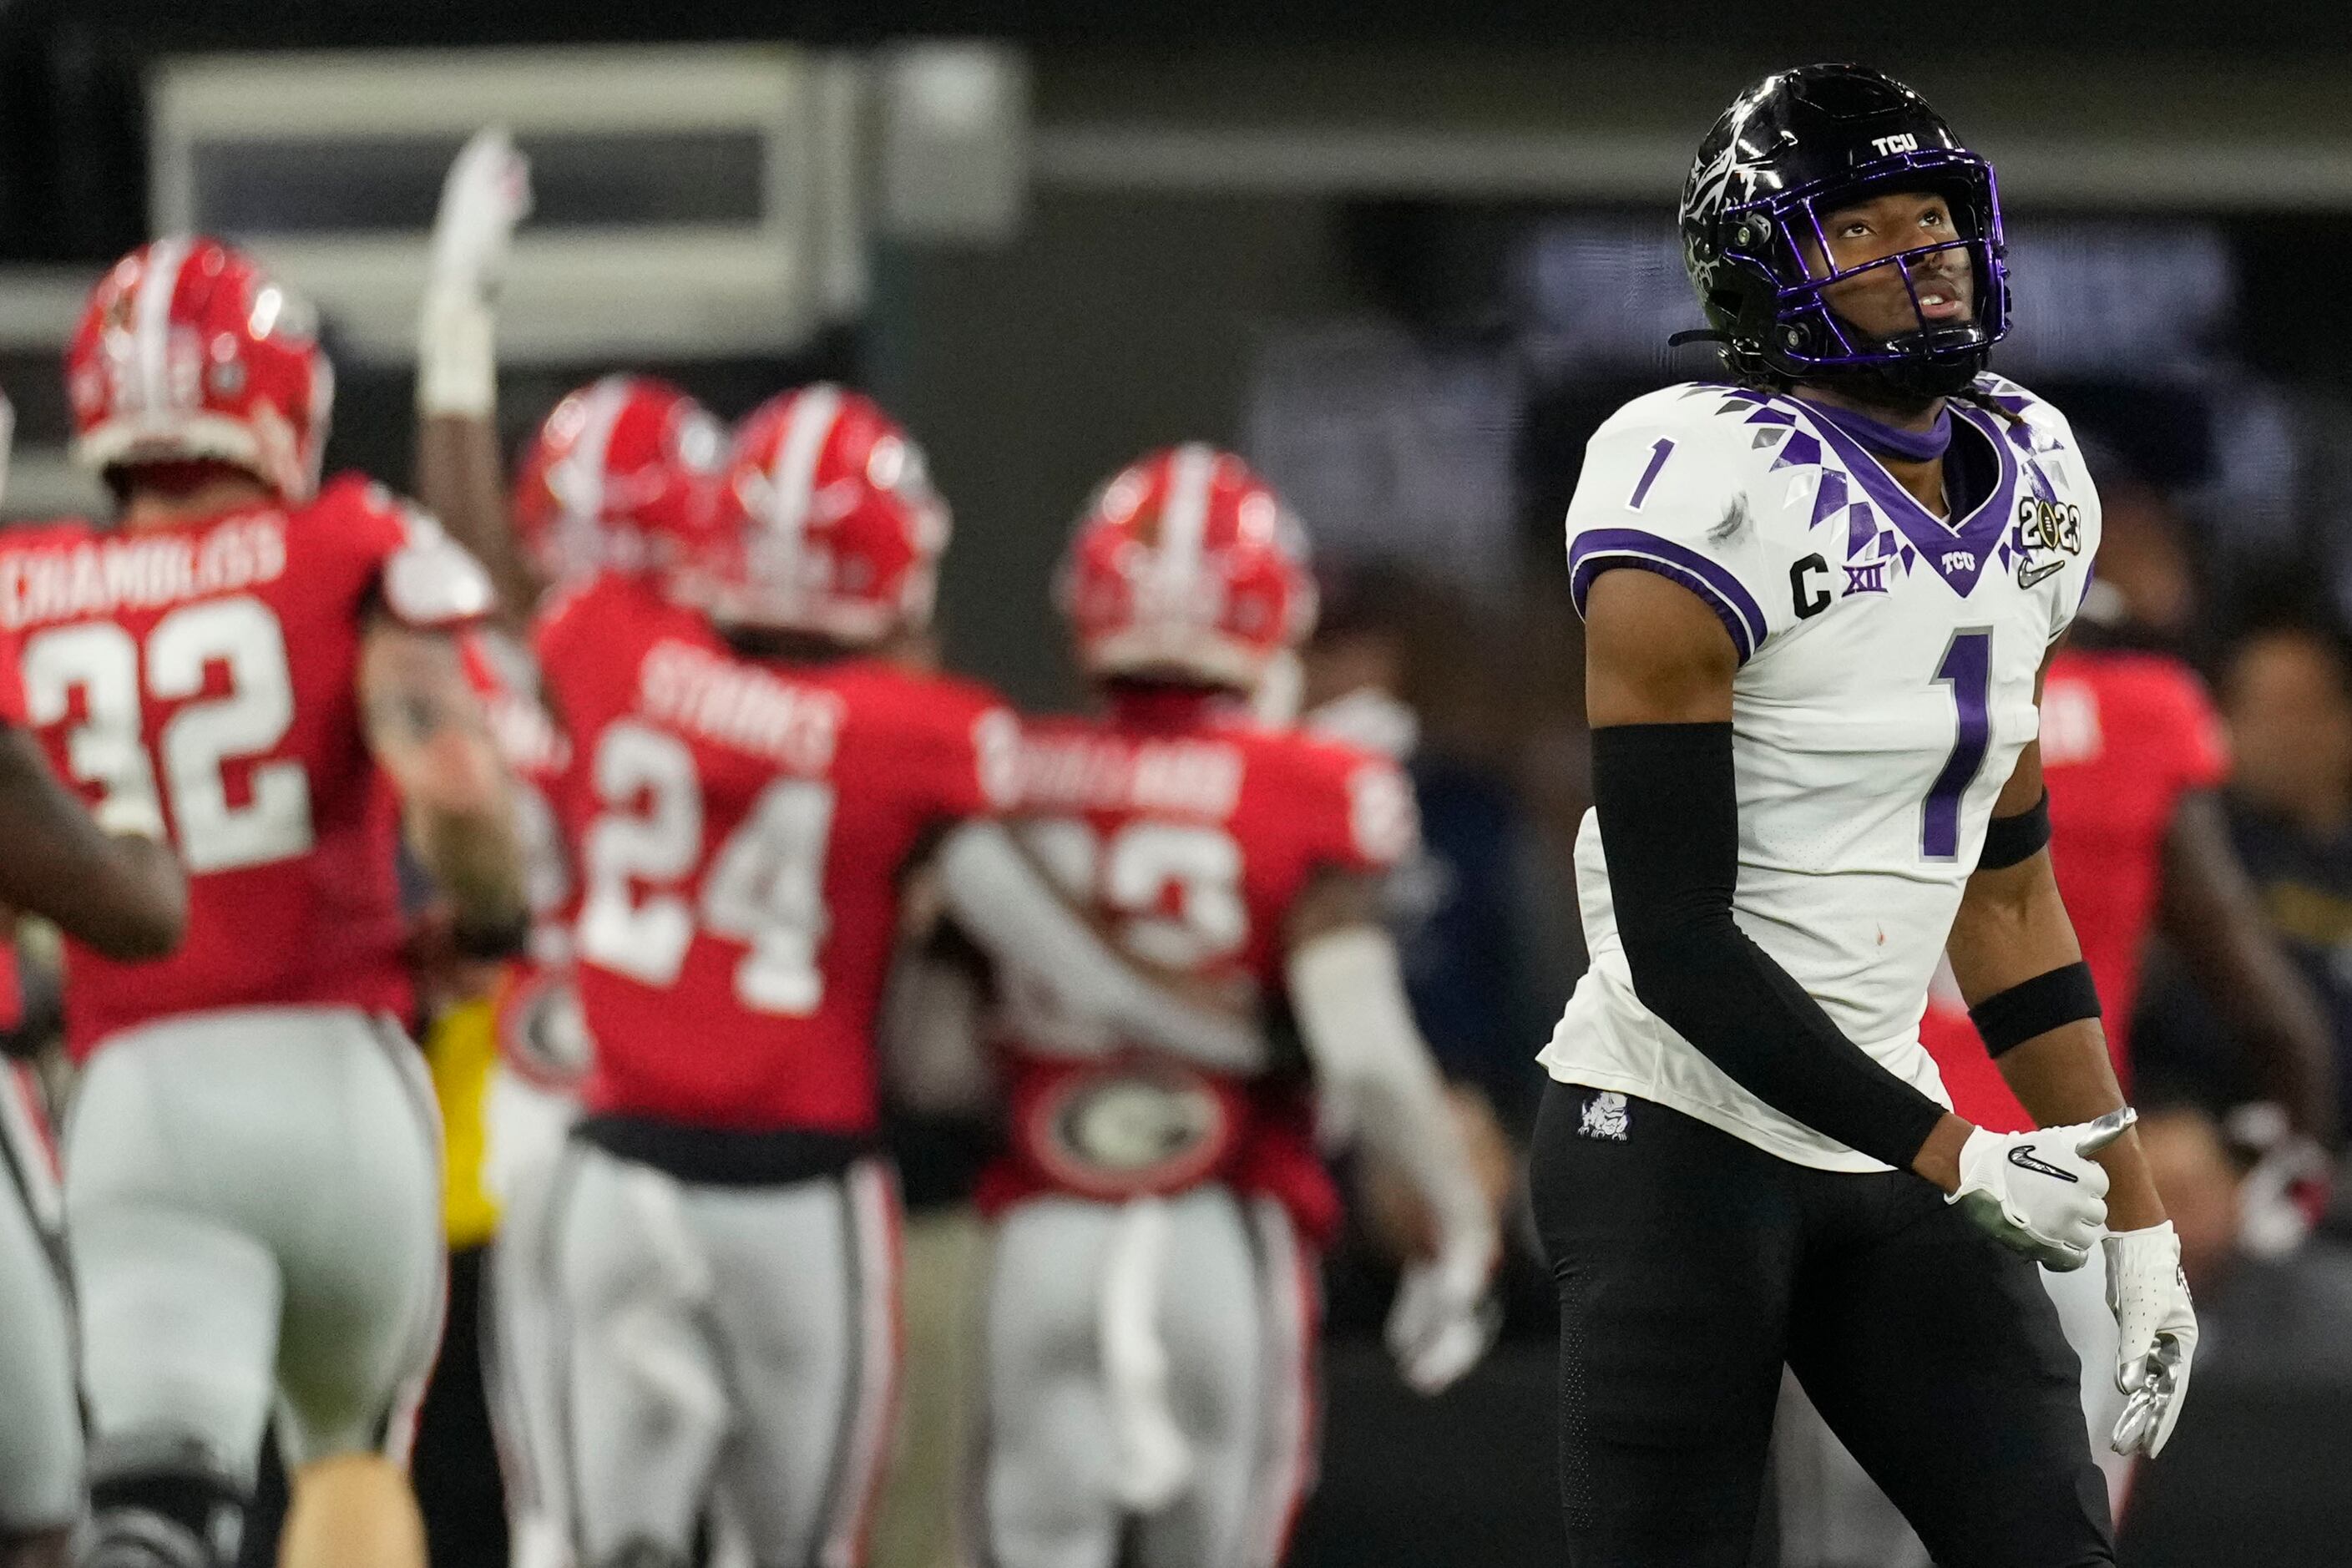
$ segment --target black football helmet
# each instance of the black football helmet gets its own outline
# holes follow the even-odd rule
[[[1742,91],[1701,143],[1682,196],[1679,219],[1686,268],[1733,377],[1745,383],[1874,382],[1905,397],[1948,395],[1963,388],[1985,366],[1990,348],[2008,331],[2009,292],[1995,178],[1990,163],[1961,144],[1943,120],[1916,91],[1874,70],[1849,64],[1823,64],[1773,74]],[[1966,249],[1974,266],[1973,319],[1933,323],[1918,314],[1918,329],[1882,337],[1863,331],[1831,310],[1822,290],[1871,268],[1895,267],[1918,306],[1913,266],[1932,252]],[[1832,265],[1822,214],[1875,194],[1910,190],[1934,191],[1949,202],[1956,238],[1906,250],[1841,271]],[[1806,261],[1805,240],[1823,261],[1822,277]]]

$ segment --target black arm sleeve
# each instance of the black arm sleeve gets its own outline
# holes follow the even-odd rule
[[[1739,843],[1729,722],[1610,726],[1593,731],[1594,794],[1618,928],[1638,999],[1741,1086],[1795,1121],[1898,1169],[1907,1167],[1945,1110],[1940,1105],[1891,1073],[1842,1035],[1815,1001],[1738,928],[1732,916]]]

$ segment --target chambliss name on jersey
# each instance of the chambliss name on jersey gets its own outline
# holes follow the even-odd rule
[[[1740,660],[1732,697],[1740,862],[1733,913],[1741,929],[1809,992],[1841,1030],[1895,1075],[1949,1103],[1916,1030],[1929,984],[1999,794],[2036,729],[2036,671],[2080,605],[2100,531],[2098,500],[2063,416],[2016,384],[1988,374],[1950,404],[1952,517],[1940,520],[1917,503],[1866,449],[1798,397],[1712,383],[1675,385],[1633,401],[1593,436],[1567,522],[1572,587],[1580,611],[1595,577],[1619,566],[1656,571],[1692,591],[1721,617]],[[1591,963],[1540,1058],[1554,1079],[1666,1104],[1801,1165],[1859,1172],[1885,1167],[1775,1110],[1739,1086],[1637,1000],[1616,931],[1600,826],[1588,812],[1575,847],[1579,895]]]

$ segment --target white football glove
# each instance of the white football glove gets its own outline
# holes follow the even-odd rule
[[[491,126],[477,132],[457,155],[446,176],[431,239],[431,285],[485,300],[495,293],[502,275],[513,230],[532,205],[527,160],[516,150],[505,127]]]
[[[1426,1396],[1442,1393],[1477,1363],[1493,1343],[1500,1326],[1500,1312],[1487,1290],[1498,1249],[1493,1231],[1481,1227],[1474,1233],[1446,1239],[1435,1257],[1406,1267],[1385,1330],[1386,1342],[1405,1383]]]
[[[2150,1227],[2107,1236],[2105,1241],[2107,1304],[2117,1321],[2119,1334],[2116,1383],[2129,1398],[2111,1436],[2111,1446],[2118,1454],[2144,1453],[2152,1458],[2160,1453],[2173,1428],[2185,1398],[2199,1329],[2180,1258],[2179,1241],[2169,1221]]]
[[[420,412],[429,417],[488,418],[494,413],[496,394],[495,329],[491,302],[503,273],[513,229],[531,205],[528,165],[503,128],[490,127],[477,132],[454,161],[445,181],[431,241],[430,274],[420,314],[416,395]]]
[[[1959,1185],[1947,1199],[1995,1239],[2056,1272],[2082,1268],[2105,1225],[2108,1174],[2091,1156],[2115,1142],[2137,1118],[2126,1106],[2088,1123],[2005,1134],[1973,1129],[1958,1153]]]

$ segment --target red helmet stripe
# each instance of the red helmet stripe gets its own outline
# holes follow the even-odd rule
[[[157,242],[149,249],[141,279],[133,320],[134,361],[139,380],[139,407],[150,416],[170,408],[168,355],[172,309],[193,244],[188,237],[175,237]]]

